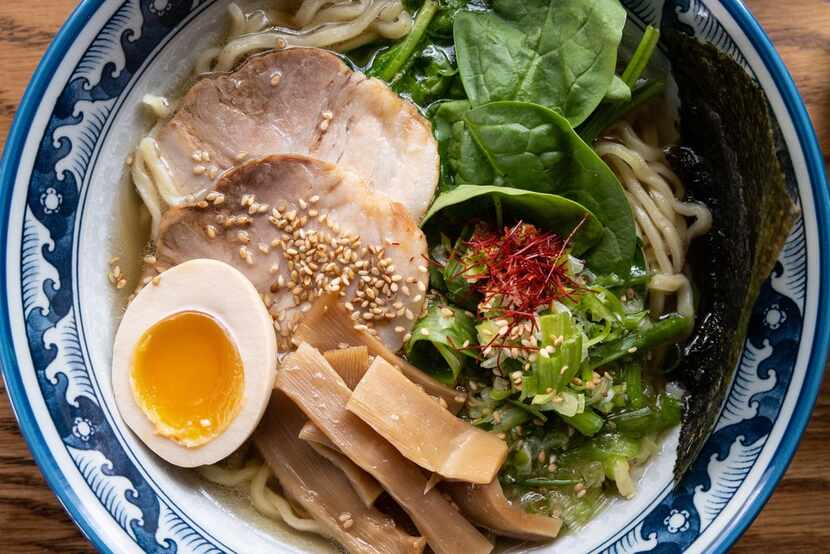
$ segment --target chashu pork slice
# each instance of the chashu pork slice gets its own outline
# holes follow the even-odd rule
[[[277,155],[248,162],[222,176],[215,190],[196,206],[169,209],[162,218],[153,267],[146,268],[147,277],[193,258],[211,258],[229,263],[244,273],[258,289],[276,322],[281,352],[292,349],[290,339],[299,320],[317,297],[334,293],[340,296],[358,329],[376,335],[390,350],[397,351],[423,308],[428,275],[423,268],[427,245],[423,234],[403,206],[372,190],[356,174],[329,163],[299,155]]]
[[[354,171],[373,188],[405,206],[416,221],[420,221],[434,194],[439,175],[439,155],[430,124],[411,103],[403,99],[383,82],[352,70],[332,52],[313,48],[292,48],[254,56],[232,73],[211,75],[195,83],[182,99],[173,117],[159,128],[156,136],[160,157],[171,173],[174,186],[181,197],[211,189],[217,175],[248,158],[280,153],[304,154],[335,163]]]

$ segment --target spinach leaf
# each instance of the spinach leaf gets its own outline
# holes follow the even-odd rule
[[[614,75],[610,86],[603,99],[603,102],[625,102],[631,100],[631,87],[620,77]]]
[[[410,66],[393,84],[394,90],[419,105],[423,106],[450,94],[450,88],[458,73],[455,63],[454,55],[451,47],[446,47],[433,43],[426,43],[422,50],[415,55]]]
[[[428,32],[432,36],[452,39],[453,25],[456,17],[462,10],[479,11],[485,11],[487,8],[485,0],[440,0],[438,12],[429,28]]]
[[[496,221],[494,210],[501,209],[508,216],[515,220],[520,219],[567,237],[575,228],[581,224],[572,241],[572,252],[576,255],[582,255],[603,238],[605,230],[599,219],[582,205],[561,196],[500,186],[460,185],[450,191],[441,193],[437,198],[425,216],[422,224],[427,230],[429,236],[434,228],[449,229],[460,229],[473,218],[480,218],[486,221]],[[439,212],[443,217],[433,219]]]
[[[660,35],[659,31],[651,26],[647,26],[637,48],[620,77],[615,76],[611,88],[605,97],[603,106],[591,115],[578,130],[583,139],[590,144],[607,128],[630,112],[642,105],[662,92],[664,85],[662,81],[651,81],[641,84],[634,90],[631,90],[637,83],[652,57],[659,41]],[[614,90],[615,86],[621,90],[623,86],[628,87],[628,93],[621,96]]]
[[[498,100],[521,100],[540,104],[560,112],[575,126],[583,122],[597,107],[611,87],[626,14],[618,0],[494,0],[494,12],[483,13],[464,12],[455,16],[454,35],[460,75],[466,92],[474,106]]]
[[[533,104],[517,102],[494,102],[466,112],[462,115],[467,130],[503,181],[513,187],[563,196],[579,203],[595,215],[604,226],[604,233],[601,241],[586,258],[589,266],[596,273],[627,273],[636,249],[636,236],[633,216],[622,188],[615,175],[593,150],[576,133],[565,118],[546,108]],[[453,145],[448,148],[452,160]],[[457,139],[460,131],[454,133],[453,138]]]
[[[476,358],[476,350],[469,347],[477,345],[477,338],[474,317],[463,310],[440,301],[432,300],[425,315],[414,326],[411,337],[405,346],[407,358],[410,362],[449,385],[454,386],[458,376],[465,363],[465,358]]]
[[[493,184],[496,179],[496,175],[484,154],[476,144],[473,138],[467,130],[464,120],[464,115],[470,108],[470,103],[465,100],[442,102],[436,110],[432,118],[434,134],[438,144],[440,157],[442,166],[440,187],[440,191],[447,191],[458,185],[467,184],[486,185]]]

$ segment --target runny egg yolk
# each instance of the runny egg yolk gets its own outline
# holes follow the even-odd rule
[[[131,382],[134,398],[145,414],[155,424],[157,433],[187,447],[195,447],[206,443],[223,432],[239,411],[243,394],[244,370],[238,350],[223,327],[212,317],[201,312],[187,311],[170,316],[156,323],[145,332],[137,344],[132,359]]]

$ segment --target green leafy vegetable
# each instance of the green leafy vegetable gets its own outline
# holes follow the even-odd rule
[[[391,83],[395,82],[400,76],[407,65],[411,61],[411,57],[424,36],[431,21],[438,9],[438,2],[434,0],[425,0],[416,17],[411,31],[402,41],[391,47],[377,56],[367,74]]]
[[[468,97],[475,106],[498,100],[519,100],[537,103],[558,111],[575,126],[583,122],[597,107],[611,87],[617,59],[617,52],[626,18],[626,12],[617,0],[494,0],[494,12],[457,14],[454,26],[454,35],[460,74]]]
[[[457,76],[458,72],[451,54],[451,48],[443,47],[433,43],[427,43],[417,54],[413,55],[412,62],[405,73],[401,74],[392,86],[395,90],[419,105],[426,105],[433,101],[447,96],[454,80]]]
[[[414,326],[411,337],[405,346],[407,357],[410,362],[447,384],[454,385],[463,366],[466,358],[475,358],[475,350],[469,347],[476,344],[475,320],[463,310],[435,301],[431,301],[426,314]]]
[[[603,366],[625,356],[652,349],[663,344],[675,342],[690,332],[693,325],[692,318],[675,314],[671,314],[655,322],[648,328],[627,335],[617,340],[596,346],[590,353],[587,363],[587,367],[592,369]]]
[[[470,102],[465,100],[442,102],[435,111],[433,118],[434,134],[438,143],[442,167],[440,190],[445,191],[449,190],[455,186],[464,184],[487,185],[493,184],[496,179],[496,175],[484,154],[477,145],[472,136],[467,130],[463,117],[470,108]]]
[[[467,129],[499,177],[510,186],[565,196],[583,205],[598,217],[606,229],[601,241],[586,259],[592,270],[599,273],[626,272],[630,267],[636,247],[636,234],[633,216],[619,181],[614,174],[592,149],[576,133],[564,118],[549,109],[533,104],[518,102],[494,102],[461,114]],[[469,142],[459,124],[455,122],[452,142],[460,141],[464,145]],[[480,169],[475,178],[480,181],[489,175]],[[457,152],[450,146],[448,153],[451,158]]]
[[[609,89],[603,99],[603,102],[621,102],[631,100],[631,88],[623,79],[615,75],[614,76]]]
[[[475,217],[479,217],[487,221],[494,221],[493,212],[493,201],[498,198],[504,211],[527,222],[534,223],[545,229],[555,232],[563,236],[569,236],[573,230],[580,226],[572,241],[572,250],[576,256],[585,252],[600,240],[604,234],[604,228],[596,217],[582,205],[560,196],[516,189],[507,187],[462,185],[450,191],[441,193],[432,205],[424,218],[422,225],[428,230],[440,222],[434,219],[437,213],[442,213],[440,225],[461,227]]]
[[[589,145],[598,137],[601,132],[626,115],[639,107],[662,92],[664,88],[664,82],[660,80],[652,81],[640,85],[633,90],[650,60],[659,42],[660,34],[658,30],[651,26],[647,26],[642,37],[637,49],[628,63],[621,77],[615,77],[612,88],[606,96],[607,103],[591,115],[578,132]],[[612,93],[614,86],[621,87],[625,85],[629,90],[628,97],[614,98]]]

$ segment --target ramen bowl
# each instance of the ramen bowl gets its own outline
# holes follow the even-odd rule
[[[112,339],[128,293],[138,278],[146,226],[137,214],[138,199],[129,183],[125,159],[151,123],[139,106],[144,93],[169,94],[190,75],[194,55],[222,34],[226,1],[136,0],[118,1],[85,0],[74,12],[47,51],[24,96],[4,151],[0,195],[4,270],[0,284],[0,333],[3,373],[20,428],[50,486],[89,540],[103,552],[281,552],[336,551],[327,542],[294,532],[257,514],[244,496],[207,485],[193,473],[169,467],[148,451],[123,423],[114,406],[110,376]],[[661,453],[639,478],[639,492],[633,500],[615,502],[578,533],[569,533],[550,544],[533,547],[537,552],[718,552],[727,550],[758,514],[787,467],[808,420],[819,389],[830,340],[828,299],[830,292],[830,204],[822,157],[804,106],[788,73],[762,29],[743,5],[736,0],[623,0],[633,26],[666,25],[711,43],[744,67],[764,90],[780,135],[790,189],[802,212],[754,306],[748,338],[715,427],[697,460],[679,483],[671,478],[677,432],[663,441]],[[116,256],[130,286],[113,288],[106,274]]]

